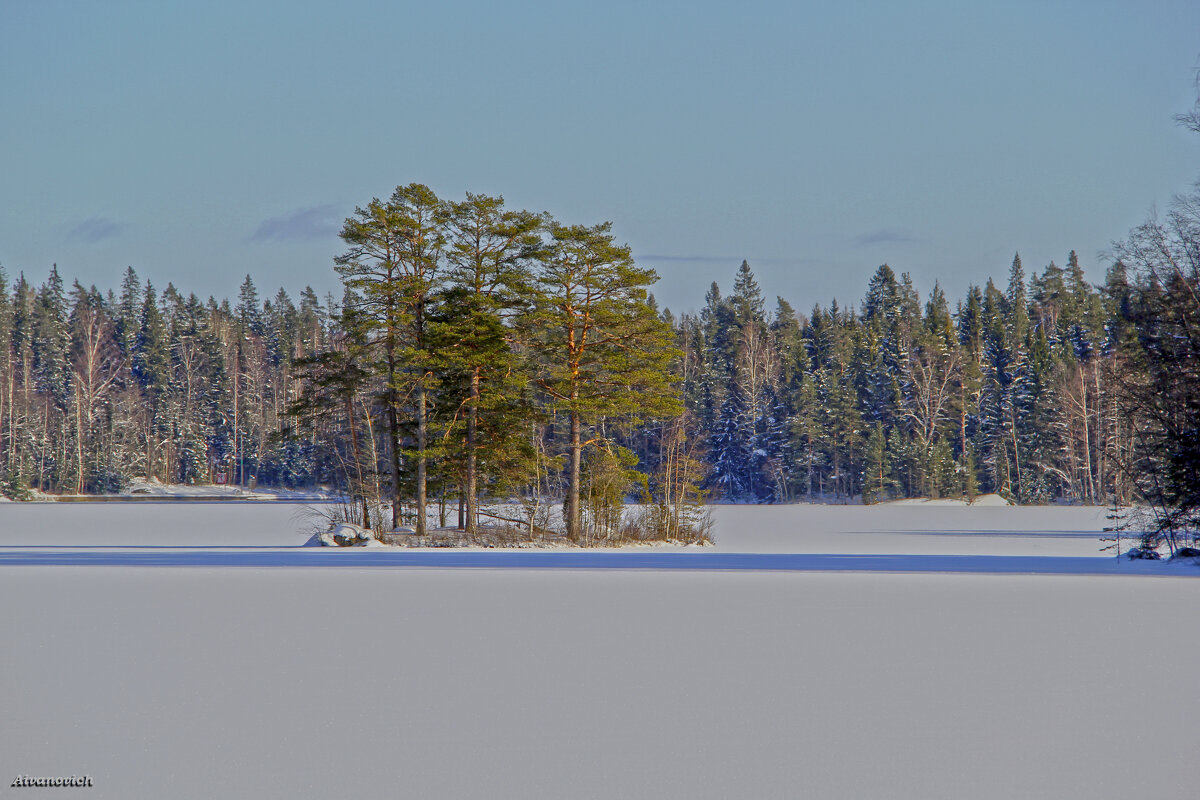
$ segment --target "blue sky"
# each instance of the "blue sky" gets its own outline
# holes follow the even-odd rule
[[[40,283],[54,261],[65,276],[114,288],[127,264],[159,286],[230,297],[248,272],[264,294],[311,285],[322,293],[338,287],[332,266],[340,220],[373,197],[415,180],[452,199],[468,191],[503,195],[511,206],[550,211],[565,222],[614,222],[614,234],[663,277],[655,292],[674,310],[696,309],[713,279],[728,290],[738,263],[748,258],[768,296],[781,294],[802,311],[835,298],[856,304],[879,263],[911,273],[924,294],[937,279],[956,298],[970,282],[1005,278],[1015,250],[1032,270],[1077,250],[1094,281],[1102,278],[1101,250],[1200,176],[1200,140],[1172,122],[1196,100],[1195,70],[1200,64],[1200,2],[828,3],[556,3],[72,2],[0,0],[0,265]]]

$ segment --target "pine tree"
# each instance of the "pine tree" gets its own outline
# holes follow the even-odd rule
[[[531,313],[523,320],[527,346],[536,354],[539,370],[536,384],[545,392],[554,408],[566,416],[569,424],[567,447],[568,464],[565,512],[567,535],[577,541],[582,533],[580,497],[583,448],[592,440],[585,432],[603,416],[668,416],[676,411],[677,401],[670,387],[669,365],[675,356],[671,334],[646,301],[646,288],[658,278],[653,270],[637,267],[627,246],[614,244],[609,222],[590,227],[548,223],[550,240],[539,264]]]
[[[529,443],[515,417],[530,416],[527,397],[522,390],[527,378],[511,343],[506,322],[519,313],[531,290],[532,264],[543,246],[539,235],[543,220],[531,212],[505,210],[502,198],[468,194],[464,201],[450,204],[447,211],[447,289],[434,336],[445,344],[434,347],[444,358],[443,369],[462,378],[458,389],[452,392],[454,407],[462,407],[462,493],[465,504],[464,526],[469,535],[476,532],[480,486],[480,463],[483,458],[497,484],[504,473],[530,459]]]
[[[395,527],[402,522],[401,439],[400,406],[404,398],[410,398],[415,442],[409,451],[416,468],[413,480],[417,534],[425,533],[426,523],[430,381],[427,318],[434,292],[445,236],[442,224],[444,205],[428,187],[418,184],[398,187],[386,203],[374,200],[345,221],[340,235],[349,249],[335,260],[338,272],[357,305],[354,310],[368,327],[368,339],[376,349],[384,384],[380,397],[388,432],[390,469],[393,487],[392,516]]]

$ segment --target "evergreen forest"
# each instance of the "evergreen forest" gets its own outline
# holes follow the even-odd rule
[[[799,309],[781,297],[768,302],[748,262],[737,267],[727,290],[713,284],[699,313],[672,314],[649,294],[656,275],[613,238],[609,223],[585,227],[506,207],[500,198],[469,194],[461,201],[445,200],[416,183],[356,210],[342,227],[341,293],[320,298],[311,288],[263,294],[248,274],[235,299],[200,298],[170,284],[160,289],[130,267],[118,287],[69,285],[54,266],[40,283],[0,271],[0,483],[3,494],[116,492],[140,476],[167,482],[334,488],[362,503],[391,510],[387,526],[411,519],[422,530],[427,509],[457,507],[459,524],[471,530],[486,499],[561,504],[567,534],[578,538],[619,525],[625,499],[661,502],[874,502],[903,497],[963,497],[995,492],[1019,503],[1151,504],[1164,528],[1195,528],[1200,457],[1200,194],[1188,195],[1114,245],[1105,269],[1086,269],[1077,255],[1028,269],[1018,254],[999,276],[955,299],[880,265],[855,301]]]

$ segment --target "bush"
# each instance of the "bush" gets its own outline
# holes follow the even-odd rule
[[[0,479],[0,494],[11,500],[20,501],[27,501],[32,500],[33,495],[29,487],[17,476],[10,473]]]
[[[128,477],[118,470],[110,466],[96,466],[84,480],[84,492],[88,494],[118,494],[126,488],[129,482]]]

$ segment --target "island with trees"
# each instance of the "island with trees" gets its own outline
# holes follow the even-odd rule
[[[648,540],[695,542],[708,538],[703,502],[875,502],[905,497],[964,498],[995,492],[1015,503],[1139,504],[1152,512],[1147,541],[1176,547],[1200,515],[1200,192],[1193,192],[1116,243],[1101,281],[1090,280],[1077,254],[1028,271],[1016,254],[1003,281],[973,287],[954,300],[935,284],[923,296],[908,276],[880,265],[856,304],[815,305],[803,314],[781,296],[770,309],[749,264],[743,261],[727,294],[714,282],[699,313],[673,314],[649,293],[658,276],[613,237],[611,224],[581,225],[505,206],[503,198],[472,194],[446,201],[425,185],[409,184],[354,211],[340,229],[344,250],[334,261],[343,293],[319,298],[311,288],[264,298],[248,274],[235,300],[202,299],[168,284],[161,292],[130,267],[116,290],[66,284],[55,266],[41,285],[0,272],[0,489],[6,495],[114,493],[136,476],[177,483],[331,487],[344,496],[343,519],[383,533],[407,526],[420,538],[432,527],[461,530],[469,541],[495,525],[583,545]]]

